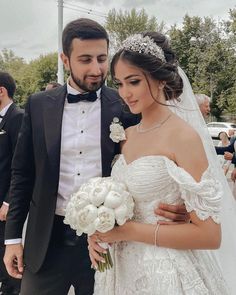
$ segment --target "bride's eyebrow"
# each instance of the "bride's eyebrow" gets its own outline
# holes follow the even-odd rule
[[[127,76],[123,79],[126,80],[132,78],[136,78],[141,76],[137,74],[133,74],[128,76]]]

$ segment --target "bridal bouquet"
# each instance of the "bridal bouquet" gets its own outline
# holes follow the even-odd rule
[[[125,184],[114,181],[111,177],[96,177],[91,179],[80,187],[79,191],[72,195],[70,200],[67,205],[64,223],[69,225],[72,229],[76,230],[76,234],[79,236],[84,233],[90,235],[94,234],[97,231],[104,233],[112,229],[116,225],[123,225],[128,219],[132,218],[133,214],[134,203],[130,194],[127,190]],[[113,265],[110,254],[108,249],[106,254],[101,253],[106,263],[99,263],[98,266],[99,271],[103,271],[112,267]]]

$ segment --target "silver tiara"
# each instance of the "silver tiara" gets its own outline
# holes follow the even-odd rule
[[[120,49],[122,49],[137,52],[143,54],[152,55],[158,58],[164,62],[166,62],[166,60],[162,48],[157,45],[149,36],[145,36],[145,37],[140,34],[134,34],[123,41]]]

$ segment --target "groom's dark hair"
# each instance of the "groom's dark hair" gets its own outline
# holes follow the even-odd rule
[[[104,28],[104,27],[100,25],[100,24],[93,20],[85,18],[80,18],[78,19],[73,21],[67,24],[63,31],[62,37],[62,41],[63,51],[65,55],[69,57],[71,53],[72,49],[72,43],[73,39],[77,38],[83,40],[92,40],[105,39],[107,42],[108,47],[109,45],[109,39],[108,34]]]

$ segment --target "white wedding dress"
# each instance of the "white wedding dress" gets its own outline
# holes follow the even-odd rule
[[[121,242],[113,245],[110,250],[114,264],[113,268],[102,273],[96,271],[94,295],[181,295],[185,294],[190,295],[225,295],[230,294],[228,290],[215,257],[213,251],[201,250],[179,250],[164,248],[137,242]],[[220,223],[220,202],[222,194],[221,186],[215,179],[209,167],[203,174],[200,182],[196,182],[184,169],[180,168],[172,161],[164,156],[145,156],[136,160],[131,163],[127,163],[122,153],[112,168],[112,177],[118,181],[125,182],[135,201],[134,220],[143,223],[149,223],[156,224],[158,217],[154,213],[154,208],[161,202],[172,204],[185,204],[188,211],[194,210],[200,219],[204,220],[210,216],[215,222]]]

